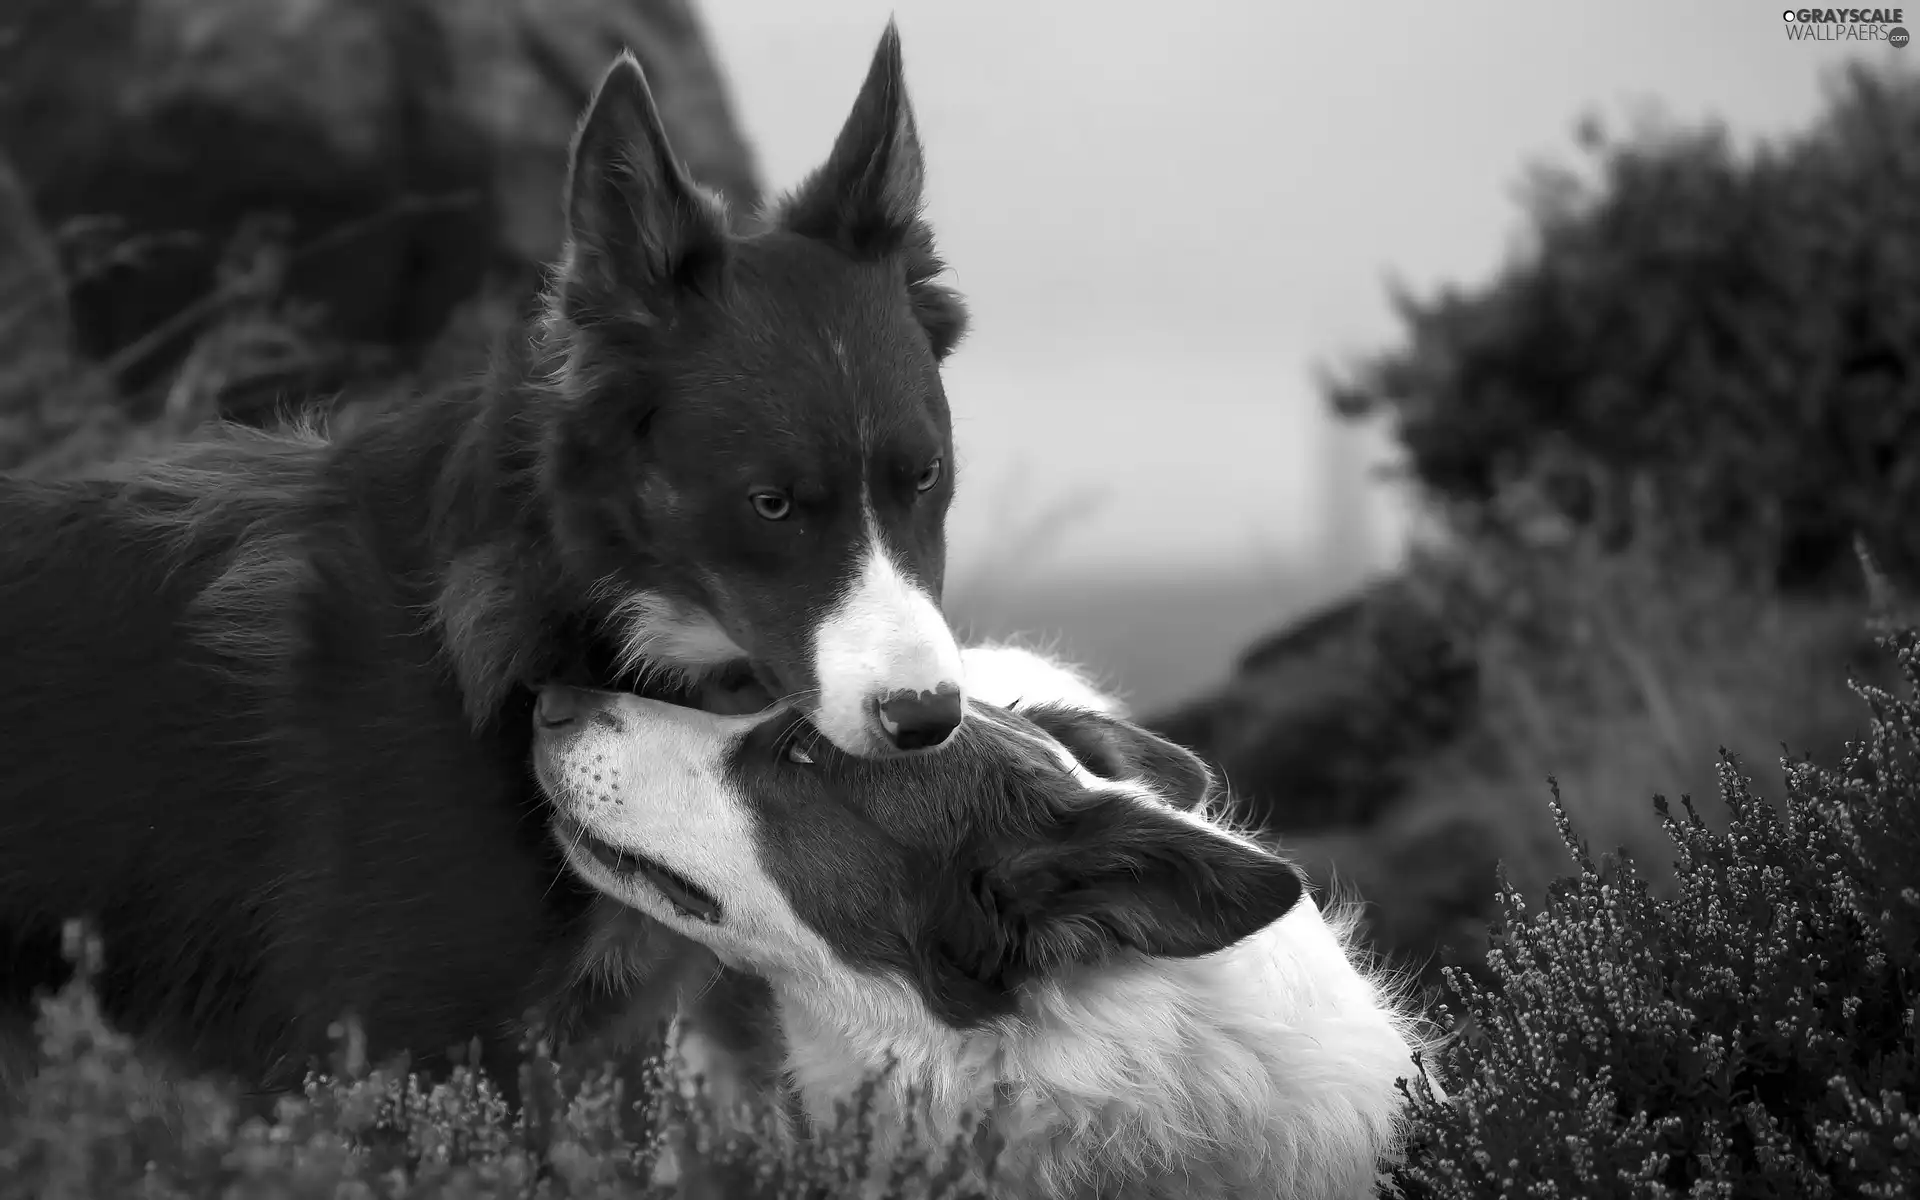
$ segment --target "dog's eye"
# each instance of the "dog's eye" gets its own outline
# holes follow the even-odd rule
[[[916,480],[916,487],[919,492],[926,492],[933,488],[940,480],[943,467],[943,459],[936,458],[929,463]]]
[[[774,521],[784,520],[791,514],[792,506],[791,498],[780,492],[763,491],[754,493],[750,497],[750,501],[757,515],[767,520]]]
[[[796,743],[789,745],[785,755],[789,761],[803,765],[814,765],[814,761],[804,748]]]

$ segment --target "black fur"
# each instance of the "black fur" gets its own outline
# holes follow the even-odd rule
[[[1091,773],[1108,780],[1136,780],[1149,782],[1163,799],[1181,809],[1193,809],[1217,797],[1215,774],[1197,754],[1129,722],[1112,719],[1067,705],[1022,706],[1021,714],[1068,749]]]
[[[496,1069],[507,1062],[525,1009],[566,985],[591,901],[561,873],[546,842],[537,793],[526,785],[524,721],[508,713],[495,734],[474,734],[444,673],[439,637],[417,614],[433,600],[429,583],[392,569],[410,537],[402,511],[353,503],[355,455],[261,445],[219,469],[230,496],[212,499],[147,485],[0,483],[0,659],[10,666],[0,705],[5,828],[0,829],[0,927],[5,936],[4,1002],[16,1009],[61,977],[58,934],[65,918],[91,917],[106,941],[101,993],[108,1013],[180,1060],[280,1088],[296,1084],[310,1054],[326,1050],[328,1023],[352,1012],[367,1022],[375,1051],[412,1050],[426,1062],[478,1035]],[[294,529],[302,552],[276,547],[280,610],[222,621],[223,650],[199,635],[190,611],[247,545],[260,546]],[[228,503],[187,527],[166,520],[207,499]]]
[[[833,608],[865,543],[863,493],[894,560],[937,599],[945,576],[944,520],[955,486],[950,415],[938,368],[966,321],[957,297],[930,282],[942,269],[919,211],[924,168],[904,89],[897,33],[890,24],[827,165],[763,218],[755,235],[736,239],[671,158],[636,63],[624,58],[608,74],[578,140],[570,208],[573,236],[548,317],[564,344],[558,392],[544,401],[560,413],[503,414],[503,420],[540,427],[501,468],[550,501],[512,558],[522,571],[657,592],[712,617],[764,670],[770,689],[809,704],[816,693],[809,621]],[[500,614],[503,637],[527,645],[551,606]],[[503,685],[491,655],[462,670],[471,696],[491,696]],[[764,520],[748,501],[770,491],[791,501],[786,519]],[[936,482],[924,491],[915,485],[931,469]]]
[[[625,59],[611,71],[581,129],[569,202],[573,236],[532,347],[515,341],[482,386],[421,401],[337,442],[233,433],[104,481],[0,484],[0,997],[11,1015],[65,975],[57,940],[65,918],[91,917],[104,936],[106,1013],[193,1067],[223,1069],[270,1088],[294,1084],[342,1014],[360,1018],[375,1056],[404,1049],[428,1067],[476,1037],[503,1085],[529,1009],[561,1036],[604,1021],[633,981],[581,970],[605,949],[609,914],[560,866],[528,768],[529,686],[554,676],[609,682],[623,594],[642,588],[717,620],[782,691],[806,691],[805,632],[862,533],[846,479],[879,478],[874,502],[891,549],[938,595],[951,476],[927,494],[890,486],[950,452],[950,425],[936,367],[959,322],[957,301],[927,299],[928,244],[916,219],[896,254],[849,247],[775,220],[752,237],[726,236],[667,148],[638,67]],[[918,166],[884,113],[907,119],[891,29],[837,155],[878,139],[889,163]],[[804,514],[781,529],[752,517],[745,492],[765,481],[792,488]],[[860,210],[870,193],[827,173],[797,203]],[[672,959],[671,938],[645,953]]]
[[[936,357],[944,359],[964,337],[968,322],[966,310],[955,293],[934,281],[946,270],[920,212],[924,170],[917,129],[905,89],[898,30],[890,21],[853,111],[827,162],[786,204],[781,221],[795,232],[832,244],[846,253],[862,259],[900,259],[916,316],[931,338]]]

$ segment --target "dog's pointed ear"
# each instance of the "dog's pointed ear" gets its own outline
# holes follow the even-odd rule
[[[1091,773],[1105,780],[1139,782],[1176,809],[1191,810],[1213,798],[1218,784],[1212,769],[1197,754],[1129,721],[1067,705],[1045,704],[1019,708],[1018,712],[1060,743]]]
[[[905,82],[900,38],[896,23],[890,20],[872,59],[867,76],[827,160],[779,208],[778,223],[789,231],[832,244],[855,258],[869,259],[901,254],[905,259],[908,288],[916,317],[927,332],[937,359],[944,359],[964,336],[969,316],[957,292],[933,282],[945,269],[922,216],[925,182],[924,157]]]
[[[1125,796],[1109,796],[1063,816],[1047,844],[1005,857],[982,876],[982,898],[1011,943],[1012,958],[1033,970],[1098,961],[1120,946],[1161,957],[1190,958],[1223,950],[1284,916],[1302,899],[1303,881],[1296,867],[1278,855],[1171,810]]]
[[[812,174],[786,203],[783,224],[794,232],[833,243],[858,256],[883,256],[899,249],[920,220],[925,176],[924,160],[905,84],[900,39],[896,25],[890,20],[873,57],[868,74],[825,164]]]
[[[726,221],[714,202],[701,192],[673,151],[642,68],[630,53],[622,53],[603,76],[580,122],[572,144],[565,197],[567,246],[557,286],[561,308],[576,319],[592,306],[615,305],[645,318],[658,319],[663,308],[725,249]]]

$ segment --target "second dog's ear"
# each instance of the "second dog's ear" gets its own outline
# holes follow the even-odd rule
[[[1001,932],[1004,960],[1041,970],[1100,960],[1113,946],[1131,947],[1157,957],[1187,958],[1218,952],[1285,916],[1301,899],[1305,888],[1297,868],[1276,854],[1158,807],[1117,796],[1062,815],[1046,843],[1002,854],[983,875],[979,887],[981,903]]]
[[[1137,781],[1151,788],[1157,796],[1174,807],[1185,810],[1199,806],[1212,796],[1216,783],[1213,773],[1197,754],[1127,721],[1067,706],[1041,705],[1019,708],[1018,712],[1062,744],[1087,770],[1104,779]]]
[[[595,307],[615,308],[642,319],[658,319],[677,291],[725,248],[725,216],[698,189],[672,149],[641,66],[631,54],[623,52],[603,77],[581,120],[572,145],[566,194],[567,248],[557,285],[563,310],[570,319],[592,318]]]

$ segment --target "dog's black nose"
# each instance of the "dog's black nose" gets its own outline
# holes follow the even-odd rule
[[[944,744],[962,723],[963,711],[961,694],[957,688],[943,688],[928,692],[901,691],[884,698],[877,705],[881,726],[896,748],[906,750],[931,748]]]

